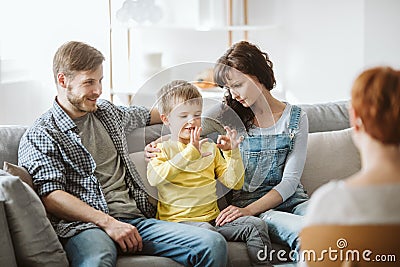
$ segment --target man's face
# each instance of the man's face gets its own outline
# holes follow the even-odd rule
[[[176,106],[167,117],[167,123],[169,126],[171,133],[171,139],[175,141],[180,141],[185,144],[189,143],[190,139],[190,133],[196,126],[199,127],[201,126],[201,122],[202,104],[197,101],[190,100],[183,103],[176,104]]]
[[[103,68],[101,64],[96,70],[92,71],[82,71],[75,74],[75,76],[69,79],[66,79],[67,83],[66,99],[68,100],[67,107],[68,111],[72,117],[79,117],[84,115],[89,112],[94,112],[98,109],[96,103],[102,92]]]

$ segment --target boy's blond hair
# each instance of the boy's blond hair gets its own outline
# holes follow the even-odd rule
[[[202,104],[202,96],[197,88],[192,84],[184,80],[175,80],[165,85],[159,90],[157,94],[158,102],[158,110],[160,114],[164,114],[168,115],[174,108],[178,104],[188,101],[195,104]]]

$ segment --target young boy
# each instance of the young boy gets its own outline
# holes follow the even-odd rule
[[[228,188],[237,190],[242,187],[244,179],[244,168],[238,147],[242,139],[237,137],[237,132],[226,126],[227,135],[218,137],[217,144],[206,142],[209,140],[200,138],[201,130],[202,99],[201,95],[195,86],[185,81],[177,80],[162,87],[158,94],[158,107],[163,123],[169,127],[171,132],[170,140],[158,144],[157,147],[162,151],[149,162],[147,173],[149,183],[158,189],[158,198],[157,218],[161,220],[185,223],[206,228],[221,233],[228,241],[242,241],[246,242],[250,258],[253,264],[270,264],[258,258],[259,250],[271,249],[271,244],[268,234],[267,226],[262,219],[251,216],[240,217],[233,221],[222,226],[215,225],[215,219],[220,212],[217,204],[216,179]],[[221,149],[224,157],[220,153],[219,148]]]

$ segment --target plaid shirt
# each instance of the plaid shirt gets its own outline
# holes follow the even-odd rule
[[[107,204],[99,182],[94,174],[96,166],[94,159],[82,144],[78,132],[77,125],[54,100],[53,108],[39,118],[31,128],[22,137],[19,149],[19,165],[25,167],[32,176],[35,189],[40,196],[44,196],[55,190],[62,190],[73,195],[94,208],[108,213]],[[129,158],[126,134],[134,129],[148,125],[150,121],[150,113],[145,107],[118,107],[105,100],[98,100],[98,108],[94,115],[102,122],[110,136],[127,170],[125,177],[125,181],[131,195],[144,215],[148,217],[154,217],[155,209],[148,201],[148,196],[145,191],[145,187],[135,167]],[[86,229],[98,227],[92,223],[74,222],[62,220],[52,217],[51,222],[59,237],[70,237]]]

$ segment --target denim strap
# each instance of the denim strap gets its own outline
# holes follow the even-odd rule
[[[290,119],[288,125],[290,137],[289,151],[289,155],[290,154],[294,146],[295,136],[295,130],[299,129],[299,125],[301,112],[301,108],[295,105],[292,105],[291,110]]]

